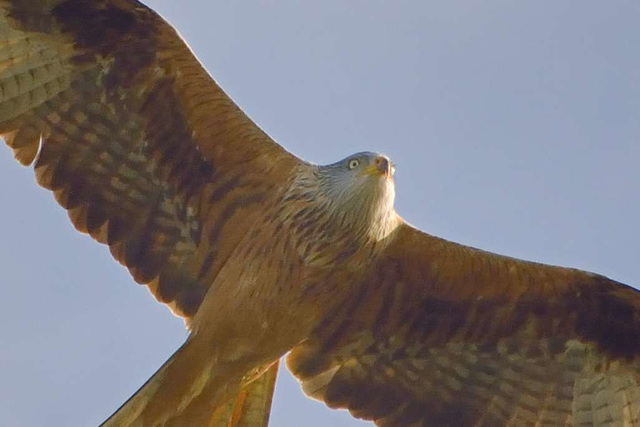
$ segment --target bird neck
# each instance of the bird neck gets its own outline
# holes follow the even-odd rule
[[[299,222],[318,231],[314,238],[327,243],[347,242],[351,245],[361,246],[382,240],[388,236],[402,221],[394,209],[395,185],[393,181],[383,178],[364,181],[348,187],[332,180],[327,180],[320,169],[307,168],[299,173],[288,192],[288,198],[294,201],[292,212],[298,211],[300,218]],[[309,236],[308,230],[304,230],[305,235]],[[305,221],[308,216],[313,221]]]

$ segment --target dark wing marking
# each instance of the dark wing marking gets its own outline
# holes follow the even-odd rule
[[[155,13],[135,0],[0,0],[0,132],[22,165],[34,163],[38,183],[53,191],[58,202],[67,209],[75,227],[109,246],[114,257],[128,268],[137,282],[147,284],[158,300],[169,305],[174,312],[187,318],[194,314],[221,266],[247,229],[261,215],[287,183],[292,169],[299,161],[275,143],[250,120],[213,81],[175,31]]]
[[[287,365],[300,380],[307,394],[337,408],[347,408],[357,417],[373,420],[380,426],[499,425],[638,425],[640,420],[640,294],[635,289],[600,276],[577,270],[548,266],[495,255],[432,237],[405,224],[394,232],[386,249],[366,276],[366,280],[356,286],[352,297],[330,314],[307,341],[291,351]]]

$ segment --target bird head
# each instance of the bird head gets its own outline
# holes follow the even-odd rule
[[[367,152],[358,153],[348,157],[341,162],[344,169],[350,171],[353,176],[357,178],[361,178],[377,180],[383,179],[392,180],[395,172],[395,167],[388,157],[382,154]]]
[[[395,183],[394,179],[395,167],[392,161],[386,156],[378,153],[368,152],[362,152],[351,155],[336,163],[319,167],[321,186],[338,211],[353,219],[358,228],[370,230],[376,235],[380,234],[377,229],[384,229],[391,218],[395,217],[394,205],[395,195]]]

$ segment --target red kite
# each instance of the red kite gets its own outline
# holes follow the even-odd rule
[[[320,166],[296,158],[270,139],[229,99],[201,66],[172,27],[136,0],[1,0],[0,5],[0,131],[20,163],[34,166],[38,182],[52,191],[78,230],[108,245],[114,257],[174,313],[185,318],[190,331],[189,339],[105,425],[266,426],[279,358],[288,353],[287,364],[308,395],[382,426],[536,424],[637,425],[640,411],[640,296],[634,289],[592,273],[516,260],[445,241],[411,227],[394,211],[394,164],[386,156],[365,151],[332,164]]]

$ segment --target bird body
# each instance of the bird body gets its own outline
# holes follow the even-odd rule
[[[289,187],[274,199],[276,204],[264,206],[262,216],[247,232],[218,273],[198,311],[189,322],[191,334],[187,342],[154,376],[106,425],[128,425],[142,418],[145,426],[167,423],[169,414],[180,413],[170,421],[180,424],[198,424],[198,414],[207,414],[206,408],[221,406],[244,386],[261,375],[291,348],[303,341],[322,318],[327,307],[338,307],[355,291],[350,286],[359,282],[357,273],[382,251],[389,235],[401,222],[393,208],[394,184],[389,160],[384,156],[373,153],[359,153],[333,165],[319,167],[311,164],[301,164]],[[357,215],[344,217],[344,204],[358,205]],[[173,402],[176,407],[169,411],[166,402]],[[335,222],[345,224],[345,228],[334,228]],[[344,229],[360,231],[356,233],[343,233]],[[207,398],[205,403],[198,399],[203,393]],[[358,163],[352,170],[349,163],[354,161]]]
[[[382,426],[534,424],[640,424],[640,294],[630,287],[593,273],[517,260],[449,242],[413,228],[395,212],[394,164],[385,156],[371,152],[358,153],[334,164],[319,166],[298,159],[269,138],[230,99],[200,65],[179,36],[162,18],[135,0],[1,0],[0,13],[0,132],[20,163],[34,166],[38,183],[52,191],[78,230],[109,246],[111,253],[159,300],[184,319],[190,332],[187,341],[105,425],[155,426],[159,425],[266,426],[279,358],[287,353],[287,364],[308,395]]]

